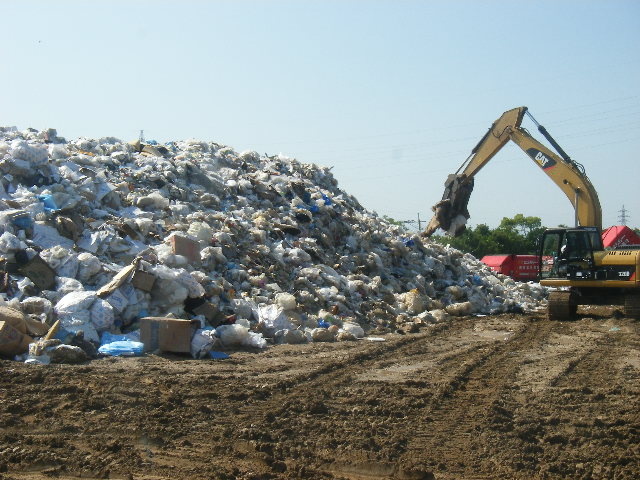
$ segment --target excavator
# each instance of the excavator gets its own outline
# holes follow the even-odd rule
[[[453,237],[463,233],[470,216],[467,207],[473,188],[475,176],[509,141],[513,141],[567,196],[575,211],[575,228],[548,228],[539,239],[539,282],[544,286],[555,287],[549,294],[547,313],[551,320],[570,320],[575,319],[578,305],[623,305],[625,316],[640,318],[640,281],[638,274],[640,263],[640,249],[605,250],[601,239],[602,211],[596,190],[587,176],[584,167],[569,156],[542,125],[535,120],[526,107],[522,106],[507,111],[494,122],[458,170],[446,178],[444,196],[433,208],[434,214],[422,235],[429,237],[440,228]],[[525,114],[530,118],[555,152],[533,137],[521,124]]]

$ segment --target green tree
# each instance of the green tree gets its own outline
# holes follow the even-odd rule
[[[434,240],[442,244],[448,244],[459,250],[470,253],[476,257],[481,258],[485,255],[498,252],[499,246],[495,241],[492,231],[486,224],[481,224],[473,228],[467,228],[459,237],[439,236],[434,237]]]
[[[515,231],[520,235],[525,238],[532,232],[536,232],[543,228],[541,220],[539,217],[526,217],[522,214],[516,214],[513,218],[503,217],[501,222],[499,228],[507,229]]]
[[[490,229],[486,224],[481,224],[473,228],[467,228],[459,237],[438,236],[433,239],[442,244],[448,244],[462,251],[470,253],[478,258],[491,254],[532,254],[536,253],[537,240],[545,229],[542,225],[541,219],[537,217],[526,217],[520,213],[511,218],[504,217],[497,229]]]
[[[521,214],[517,214],[512,218],[504,217],[501,222],[498,228],[494,230],[493,234],[496,241],[505,250],[501,253],[526,254],[532,254],[536,253],[536,246],[537,240],[545,230],[539,217],[526,217]]]
[[[405,228],[405,226],[404,222],[400,221],[386,215],[383,215],[382,218],[389,223],[397,226]]]

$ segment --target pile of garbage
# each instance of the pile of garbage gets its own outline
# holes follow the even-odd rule
[[[20,130],[0,127],[0,297],[4,306],[29,320],[12,321],[26,337],[18,348],[5,330],[13,328],[0,312],[0,353],[31,361],[55,350],[80,350],[90,358],[119,342],[112,351],[127,354],[169,349],[188,335],[191,353],[198,358],[213,350],[242,346],[264,348],[267,344],[351,340],[393,331],[410,332],[453,316],[537,309],[545,299],[545,288],[496,274],[471,255],[414,236],[362,207],[355,198],[340,189],[329,168],[304,163],[281,155],[269,156],[250,151],[236,153],[232,148],[215,143],[192,140],[164,143],[138,141],[129,143],[113,138],[65,140],[54,130]]]

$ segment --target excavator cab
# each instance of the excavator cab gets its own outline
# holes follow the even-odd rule
[[[550,229],[544,232],[540,245],[539,257],[540,261],[540,279],[563,279],[586,280],[593,278],[595,262],[593,252],[603,250],[602,240],[598,229],[594,227],[581,227],[569,229]]]

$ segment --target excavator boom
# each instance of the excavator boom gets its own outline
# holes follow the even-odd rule
[[[575,208],[575,225],[601,227],[601,209],[597,193],[585,173],[583,167],[568,156],[542,126],[538,124],[528,112],[525,106],[508,110],[497,120],[491,126],[456,173],[448,176],[442,200],[432,207],[434,214],[423,235],[430,236],[439,228],[455,237],[464,231],[466,220],[470,217],[467,206],[473,186],[474,176],[510,141],[516,143],[544,172],[565,194]],[[521,125],[525,113],[530,116],[540,131],[559,153],[558,155],[534,138]]]

